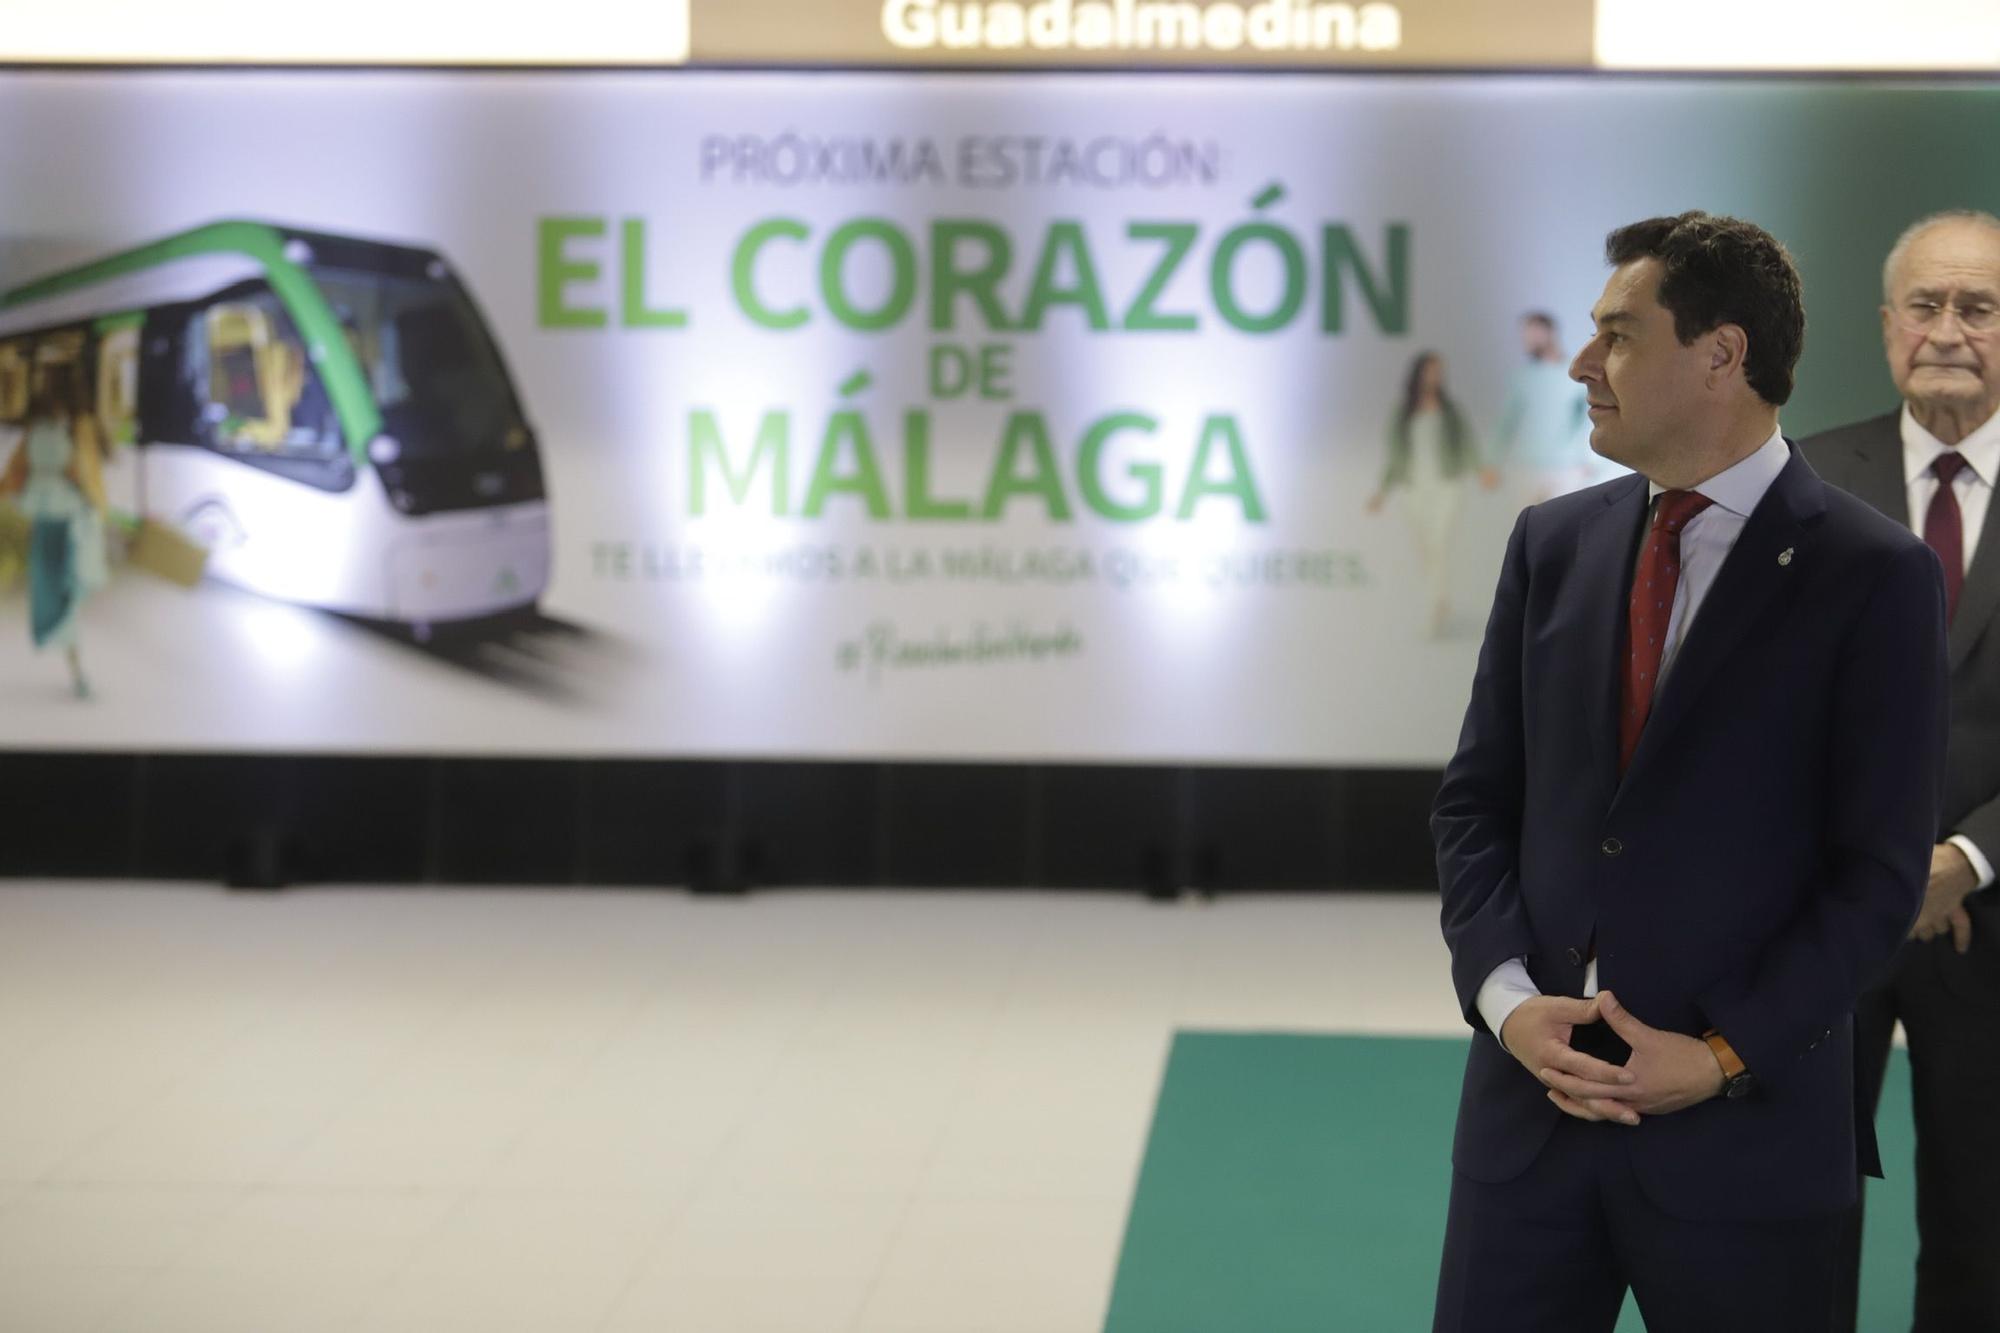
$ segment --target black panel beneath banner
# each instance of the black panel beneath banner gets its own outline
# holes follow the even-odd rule
[[[681,885],[728,891],[778,886],[993,887],[1133,889],[1154,892],[1434,886],[1426,813],[1440,776],[1435,770],[877,763],[502,759],[0,752],[0,807],[9,813],[0,842],[0,876],[218,880],[247,885],[324,882],[389,883]]]

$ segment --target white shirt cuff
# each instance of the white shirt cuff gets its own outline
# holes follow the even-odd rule
[[[1976,873],[1979,889],[1984,889],[1994,885],[1996,878],[1994,866],[1975,844],[1965,835],[1959,834],[1948,837],[1947,842],[1962,852]]]
[[[1494,969],[1482,985],[1476,997],[1476,1008],[1497,1041],[1507,1019],[1522,1002],[1541,995],[1525,968],[1525,957],[1517,957],[1505,961]]]

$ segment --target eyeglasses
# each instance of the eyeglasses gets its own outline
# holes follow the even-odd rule
[[[2000,305],[1985,301],[1976,301],[1964,304],[1913,299],[1896,308],[1897,321],[1910,331],[1927,333],[1937,327],[1946,313],[1953,314],[1961,331],[1972,334],[1982,334],[2000,327]]]

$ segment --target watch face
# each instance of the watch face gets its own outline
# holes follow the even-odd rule
[[[1729,1080],[1725,1087],[1724,1093],[1725,1097],[1733,1099],[1746,1095],[1752,1088],[1754,1079],[1746,1072]]]

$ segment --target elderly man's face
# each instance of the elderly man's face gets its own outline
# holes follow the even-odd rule
[[[1891,276],[1889,298],[1881,313],[1888,366],[1899,393],[1917,409],[1945,410],[1976,422],[1989,418],[2000,404],[2000,297],[2000,233],[1975,223],[1952,221],[1928,229],[1915,239]],[[1985,328],[1967,327],[1967,318]]]

